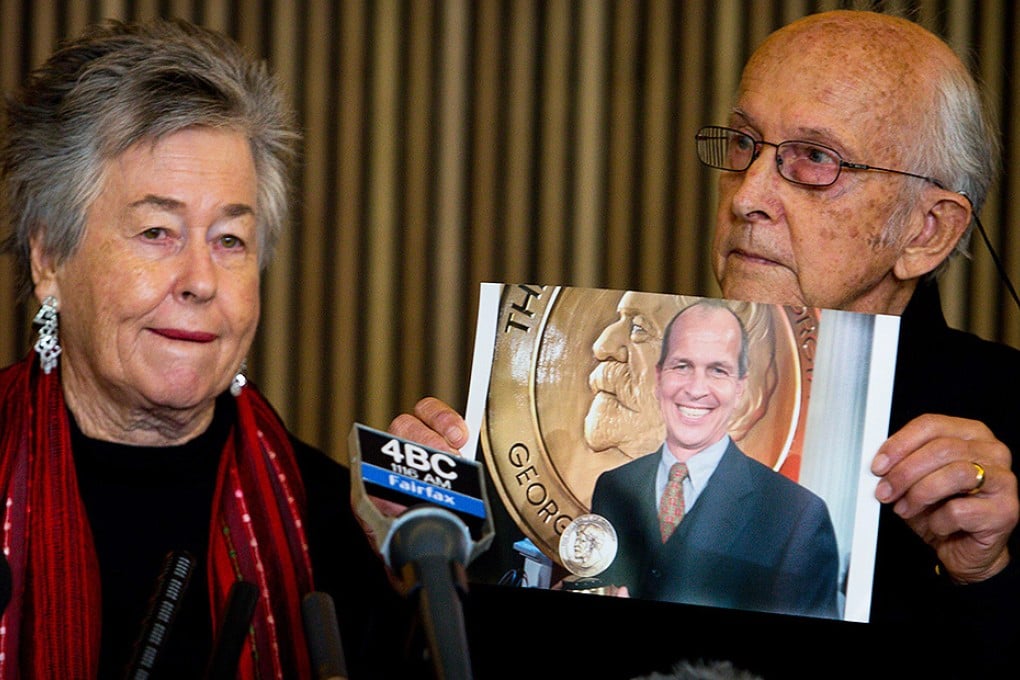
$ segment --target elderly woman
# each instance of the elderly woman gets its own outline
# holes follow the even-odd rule
[[[242,677],[309,677],[311,668],[301,612],[302,596],[314,590],[329,592],[335,601],[350,669],[357,678],[373,620],[387,619],[402,604],[351,511],[349,479],[343,467],[295,438],[241,372],[259,320],[259,279],[287,216],[288,167],[297,139],[290,112],[267,70],[218,34],[177,21],[132,25],[109,22],[64,45],[35,73],[8,107],[2,154],[2,187],[12,233],[6,244],[15,256],[24,291],[41,302],[35,353],[0,372],[0,490],[5,501],[2,538],[14,588],[0,628],[0,677],[123,677],[138,652],[149,604],[169,554],[191,556],[195,565],[154,672],[169,677],[198,677],[215,653],[214,636],[223,620],[232,583],[242,580],[256,585],[259,598],[238,666]]]

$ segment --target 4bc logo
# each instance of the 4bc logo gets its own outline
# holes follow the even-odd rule
[[[352,487],[355,497],[378,499],[395,503],[405,507],[421,503],[435,505],[454,512],[465,522],[476,539],[484,534],[491,534],[482,467],[477,461],[427,447],[356,423],[352,429],[350,440],[351,450]]]
[[[450,489],[458,477],[456,469],[457,463],[453,456],[439,451],[433,451],[407,441],[391,439],[380,447],[380,452],[392,460],[389,466],[392,472]]]

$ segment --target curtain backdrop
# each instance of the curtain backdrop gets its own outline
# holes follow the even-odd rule
[[[7,94],[52,51],[57,41],[97,19],[178,16],[224,31],[269,63],[285,82],[299,112],[305,138],[294,220],[263,280],[263,319],[249,363],[250,374],[298,435],[344,461],[347,435],[354,421],[381,429],[424,394],[438,395],[461,409],[466,403],[479,282],[527,282],[719,295],[707,261],[715,182],[696,160],[692,136],[703,123],[723,123],[742,63],[767,32],[806,13],[843,6],[901,12],[942,35],[972,63],[986,85],[1003,134],[1006,166],[1020,154],[1020,128],[1014,112],[1020,61],[1020,14],[1014,2],[957,0],[870,3],[825,1],[505,0],[204,0],[0,0],[0,85]],[[974,235],[971,260],[955,264],[943,285],[949,323],[1020,347],[1020,317],[980,237]],[[36,303],[16,303],[11,257],[0,258],[0,366],[28,352]],[[1006,197],[1016,195],[1020,178],[1007,172],[981,217],[1014,282],[1020,277],[1018,217]]]

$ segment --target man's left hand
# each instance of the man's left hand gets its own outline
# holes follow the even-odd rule
[[[920,536],[934,548],[943,567],[951,578],[960,583],[971,583],[985,580],[1003,570],[1010,560],[1007,543],[1020,515],[1016,478],[1011,469],[1011,451],[980,421],[927,414],[914,419],[883,443],[872,462],[872,472],[881,477],[874,494],[883,503],[893,503],[893,510]]]

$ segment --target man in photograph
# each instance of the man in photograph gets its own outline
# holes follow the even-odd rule
[[[660,356],[655,368],[655,394],[665,426],[665,440],[656,451],[601,474],[595,485],[591,511],[611,521],[619,537],[618,555],[601,580],[620,587],[619,594],[639,598],[837,618],[838,553],[833,527],[825,503],[810,491],[743,453],[726,432],[735,408],[748,384],[748,340],[743,321],[723,301],[705,298],[681,310],[665,329]]]

